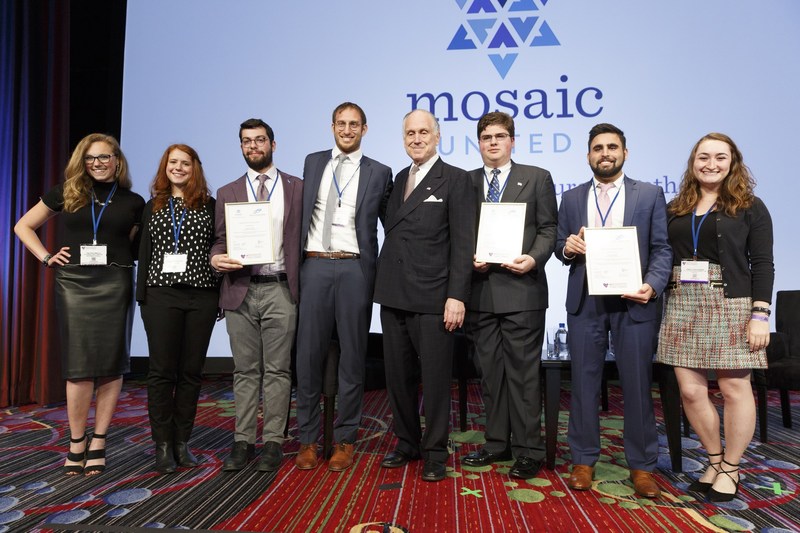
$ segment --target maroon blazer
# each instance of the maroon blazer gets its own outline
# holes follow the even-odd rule
[[[300,178],[278,171],[281,178],[284,198],[283,243],[287,278],[292,298],[296,304],[299,300],[300,231],[301,226],[303,182]],[[247,177],[245,175],[218,190],[215,214],[215,241],[210,251],[209,259],[215,255],[227,253],[225,217],[225,204],[229,202],[247,202]],[[249,286],[251,270],[247,267],[224,275],[221,286],[219,305],[223,310],[236,310],[243,302]]]

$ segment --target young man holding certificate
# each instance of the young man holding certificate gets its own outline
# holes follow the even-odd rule
[[[574,467],[567,484],[574,490],[587,490],[592,487],[593,471],[600,452],[599,417],[598,409],[601,383],[609,331],[613,338],[617,367],[620,374],[624,401],[624,449],[635,491],[641,497],[655,498],[661,493],[652,475],[658,456],[658,443],[651,393],[652,361],[656,346],[661,304],[656,299],[664,290],[671,274],[672,252],[667,240],[666,209],[663,190],[655,185],[634,180],[624,175],[622,169],[627,156],[625,136],[620,129],[610,124],[598,124],[590,130],[587,159],[594,175],[593,179],[564,193],[558,215],[558,237],[555,253],[562,262],[570,267],[566,303],[572,374],[572,391],[568,438]],[[587,281],[587,250],[584,234],[586,228],[618,228],[636,226],[642,283],[638,289],[616,295],[589,293]]]
[[[509,473],[513,478],[526,479],[535,477],[541,468],[545,453],[541,430],[541,399],[539,366],[544,337],[548,290],[544,266],[554,250],[557,230],[557,205],[552,177],[548,171],[539,167],[517,164],[510,159],[515,142],[513,117],[501,112],[490,112],[479,120],[477,130],[483,166],[470,172],[479,220],[477,252],[473,262],[471,297],[467,304],[466,328],[482,370],[482,391],[486,415],[485,436],[486,442],[481,449],[462,458],[462,463],[469,466],[484,466],[514,458],[515,462]]]
[[[272,128],[260,119],[250,119],[241,124],[239,134],[242,153],[249,168],[243,176],[219,189],[216,207],[216,237],[210,253],[211,267],[224,274],[221,287],[220,306],[224,311],[235,366],[233,384],[236,420],[233,449],[222,467],[226,471],[239,471],[254,457],[259,396],[263,396],[263,449],[258,468],[261,472],[278,470],[283,458],[282,445],[290,399],[291,379],[290,362],[296,327],[299,295],[300,231],[303,189],[302,179],[278,171],[271,160],[276,146]],[[253,220],[262,220],[262,233],[253,230]],[[260,260],[255,264],[246,257],[268,257],[271,261]],[[264,242],[271,243],[271,250],[263,250]],[[232,254],[231,246],[236,246],[238,253]]]

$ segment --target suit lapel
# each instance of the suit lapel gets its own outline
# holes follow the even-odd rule
[[[249,200],[247,192],[248,186],[249,188],[247,174],[245,173],[237,182],[236,186],[233,189],[234,198],[234,202],[248,202]]]
[[[633,180],[627,177],[624,177],[625,195],[625,205],[623,221],[623,226],[633,226],[633,216],[635,211],[635,207],[638,200],[639,192],[638,184]]]
[[[408,179],[410,167],[403,170],[403,180],[398,180],[395,189],[399,205],[397,209],[387,222],[386,231],[388,231],[401,220],[432,195],[445,183],[442,177],[443,163],[440,158],[428,172],[424,178],[414,189],[405,202],[403,200],[405,185]]]
[[[506,202],[516,202],[522,192],[528,185],[530,181],[527,175],[515,175],[515,165],[512,161],[512,164],[506,184],[505,190],[503,192],[501,201]]]
[[[367,191],[372,169],[370,160],[362,154],[360,170],[355,210],[357,214],[362,204]]]
[[[589,191],[592,185],[592,180],[580,186],[580,192],[577,196],[578,206],[578,212],[580,215],[580,226],[589,227],[588,220],[588,216],[587,212],[588,208],[588,197]]]

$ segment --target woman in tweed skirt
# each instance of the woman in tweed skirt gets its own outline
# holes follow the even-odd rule
[[[674,254],[672,281],[668,287],[666,309],[660,335],[657,361],[674,366],[686,415],[709,455],[709,465],[701,477],[690,485],[689,490],[704,493],[714,502],[730,501],[737,495],[739,486],[738,462],[753,436],[756,418],[755,403],[750,382],[751,368],[766,368],[766,347],[769,341],[769,317],[774,277],[772,221],[766,206],[753,193],[754,181],[735,143],[725,134],[710,133],[699,140],[692,149],[678,194],[668,206],[668,231]],[[723,397],[724,449],[720,433],[720,418],[708,395],[708,370],[713,370]]]

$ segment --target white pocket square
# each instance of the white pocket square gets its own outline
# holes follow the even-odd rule
[[[434,196],[436,195],[432,195],[423,201],[426,202],[443,202],[443,199],[439,199]]]

